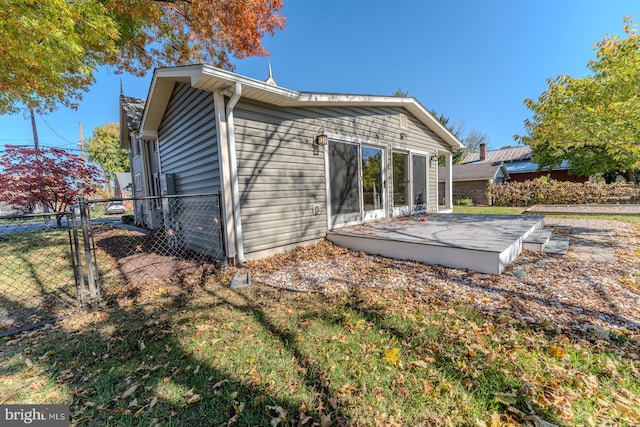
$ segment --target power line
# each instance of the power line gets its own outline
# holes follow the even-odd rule
[[[39,115],[39,116],[42,120],[54,134],[64,141],[70,144],[75,144],[75,142],[70,141],[67,139],[63,137],[55,131],[51,125],[45,120],[43,116]]]

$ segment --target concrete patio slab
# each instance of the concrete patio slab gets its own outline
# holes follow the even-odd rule
[[[338,245],[363,252],[399,259],[407,259],[430,264],[438,264],[455,268],[468,269],[484,273],[499,274],[521,253],[524,239],[535,230],[544,227],[544,217],[527,215],[483,215],[461,214],[429,214],[417,216],[396,218],[336,229],[329,232],[327,238]]]

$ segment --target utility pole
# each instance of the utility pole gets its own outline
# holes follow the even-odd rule
[[[83,127],[81,122],[79,122],[79,137],[80,135],[79,143],[83,165],[84,167],[85,159],[84,148],[83,131]]]
[[[39,151],[39,142],[36,124],[35,120],[35,116],[33,108],[28,109],[30,111],[32,130],[33,136],[35,149]]]
[[[29,108],[31,122],[34,144],[36,152],[36,159],[39,159],[39,142],[36,124],[35,117],[34,108]],[[49,206],[45,203],[43,203],[43,211],[47,214],[49,211]],[[52,218],[49,215],[44,218],[48,221]],[[36,203],[36,211],[38,205]],[[41,185],[41,191],[43,188]]]

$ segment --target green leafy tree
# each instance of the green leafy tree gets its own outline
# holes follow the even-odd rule
[[[625,172],[629,178],[634,179],[635,171],[640,169],[640,98],[637,91],[640,86],[640,39],[629,16],[623,19],[625,37],[607,36],[595,46],[596,58],[587,63],[592,75],[578,78],[562,75],[548,81],[549,86],[539,97],[537,101],[526,99],[525,104],[533,113],[532,118],[525,121],[526,136],[515,136],[521,142],[531,146],[533,160],[543,168],[555,166],[567,159],[573,173],[582,175],[605,174],[614,171]]]
[[[405,91],[400,88],[398,88],[392,95],[392,96],[397,97],[408,97],[409,95],[409,91]]]
[[[100,2],[56,0],[45,1],[7,0],[0,3],[0,67],[3,71],[0,75],[0,113],[16,113],[21,105],[51,110],[59,103],[71,107],[75,106],[72,98],[77,98],[80,90],[93,83],[93,71],[99,65],[106,63],[108,57],[117,53],[118,28],[112,19],[104,19],[107,10]]]
[[[109,187],[114,179],[117,172],[130,172],[130,164],[127,150],[120,149],[119,132],[119,123],[110,122],[99,126],[93,130],[92,137],[87,140],[87,144],[89,160],[100,165],[108,182]]]
[[[283,0],[15,0],[3,0],[0,6],[0,113],[15,113],[22,107],[36,108],[40,111],[54,110],[59,104],[74,108],[82,94],[94,81],[94,74],[97,67],[105,65],[116,67],[117,71],[143,75],[152,67],[193,63],[206,63],[232,70],[230,55],[239,58],[269,54],[260,42],[265,34],[273,35],[276,30],[284,28],[285,17],[278,13],[283,6]]]
[[[457,150],[453,153],[452,160],[452,164],[460,164],[463,158],[465,153],[470,152],[478,151],[479,147],[481,143],[488,143],[488,138],[486,134],[475,130],[470,131],[466,136],[463,136],[463,126],[459,123],[455,125],[450,122],[450,118],[433,109],[429,112],[457,138],[465,145],[465,148]],[[409,91],[405,91],[401,88],[399,88],[391,95],[395,97],[409,97]],[[439,161],[439,166],[444,166],[445,163],[444,156],[440,156]]]

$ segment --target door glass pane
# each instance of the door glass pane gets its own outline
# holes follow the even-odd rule
[[[362,147],[362,159],[363,197],[364,211],[378,210],[383,208],[382,201],[382,150],[376,148]]]
[[[331,141],[329,145],[330,193],[331,191],[331,211],[332,215],[355,213],[360,213],[358,169],[358,145],[352,144],[342,143]]]
[[[425,210],[427,202],[426,199],[426,156],[420,155],[412,155],[412,164],[413,186],[412,192],[413,194],[413,210]]]
[[[401,153],[395,152],[392,153],[393,171],[393,203],[394,207],[408,206],[409,200],[407,193],[408,171],[408,153]]]

